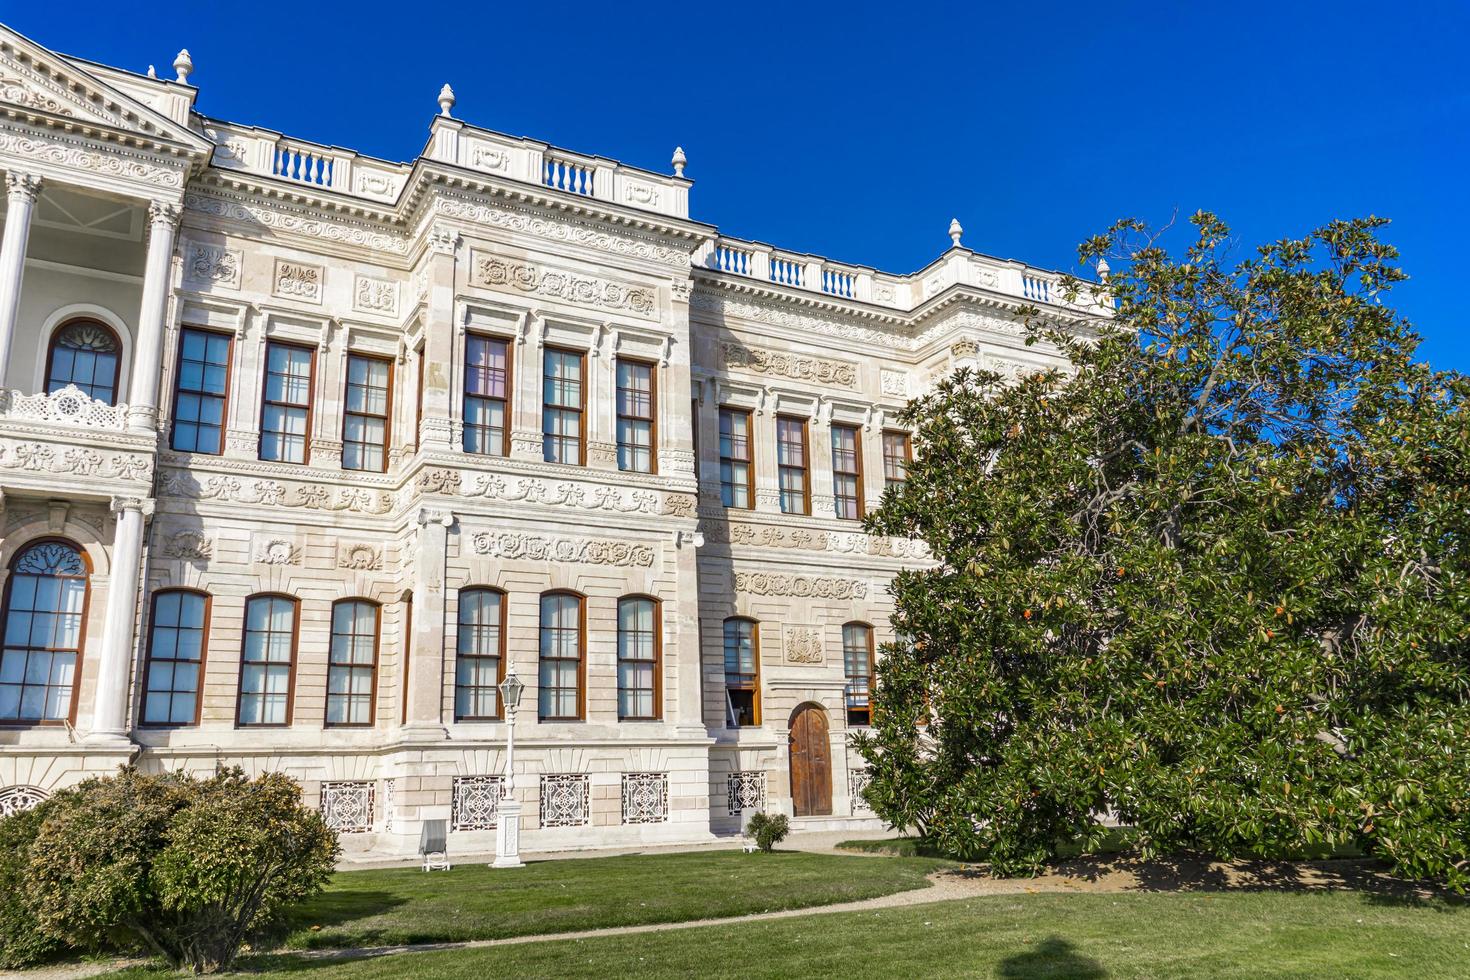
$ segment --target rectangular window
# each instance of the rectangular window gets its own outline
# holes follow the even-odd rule
[[[619,470],[647,473],[655,472],[654,448],[656,440],[655,413],[656,403],[654,366],[647,363],[619,359],[616,366],[617,388],[617,443]]]
[[[845,677],[845,698],[848,727],[866,726],[871,723],[870,688],[873,669],[872,630],[867,625],[854,623],[843,626],[843,646]]]
[[[308,441],[315,352],[309,348],[278,342],[268,342],[267,347],[267,360],[262,408],[259,456],[261,460],[303,464],[308,461]]]
[[[719,414],[722,501],[725,507],[753,509],[754,471],[752,461],[751,412],[734,409],[721,408]]]
[[[727,704],[727,726],[733,728],[759,725],[759,666],[757,624],[752,620],[732,618],[725,620],[723,637]]]
[[[146,725],[192,725],[198,722],[200,678],[204,657],[209,598],[201,593],[172,590],[154,594],[145,673],[142,723]]]
[[[424,370],[426,350],[426,345],[421,345],[416,352],[416,379],[414,424],[412,436],[416,452],[421,445],[422,441],[422,426],[424,391]]]
[[[541,720],[578,720],[582,717],[581,678],[583,642],[582,600],[578,596],[562,593],[542,595],[540,609],[539,652],[539,716]]]
[[[343,468],[379,472],[386,470],[391,410],[391,363],[388,359],[349,353],[343,436]]]
[[[508,341],[470,333],[467,337],[464,385],[464,424],[463,443],[465,452],[496,456],[507,456],[509,451],[508,405],[510,394],[510,347]]]
[[[332,620],[327,682],[327,696],[325,722],[327,726],[372,726],[374,719],[374,710],[379,622],[379,608],[375,603],[359,600],[335,602],[332,608]]]
[[[239,726],[280,726],[289,724],[293,683],[296,636],[296,602],[285,596],[255,596],[246,601],[237,722]]]
[[[495,720],[500,718],[498,686],[502,677],[505,600],[502,593],[487,589],[464,589],[459,594],[456,669],[455,717],[457,721],[470,720]]]
[[[233,338],[228,335],[184,327],[180,341],[171,447],[176,451],[220,455],[223,448],[224,421],[229,385],[229,367]]]
[[[863,516],[862,486],[862,474],[859,430],[856,426],[833,425],[831,429],[833,488],[836,518],[856,520]]]
[[[646,598],[624,598],[618,603],[618,684],[620,720],[655,720],[659,715],[658,653],[659,649],[659,610],[656,601]]]
[[[905,481],[907,466],[911,459],[911,446],[909,433],[891,430],[882,432],[885,487]]]
[[[543,453],[545,461],[579,465],[583,463],[584,357],[581,353],[546,347],[544,354],[543,383]]]
[[[779,482],[781,512],[791,514],[809,514],[809,479],[807,457],[807,431],[805,419],[778,416],[777,421],[778,478]]]

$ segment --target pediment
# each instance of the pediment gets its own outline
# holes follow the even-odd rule
[[[41,117],[59,117],[58,123],[96,126],[155,141],[182,145],[202,153],[213,149],[207,140],[96,77],[74,62],[39,45],[0,24],[0,110],[16,108]]]

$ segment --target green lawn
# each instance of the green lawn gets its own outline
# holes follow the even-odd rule
[[[399,955],[345,962],[308,962],[292,956],[258,960],[247,966],[266,972],[308,973],[314,980],[365,980],[412,975],[417,980],[479,980],[486,977],[546,977],[567,978],[727,976],[773,978],[840,975],[845,978],[925,977],[1072,978],[1374,977],[1463,978],[1470,974],[1470,911],[1463,903],[1413,902],[1348,892],[1235,892],[1213,893],[1043,894],[995,897],[872,912],[810,915],[775,921],[584,940]],[[160,976],[157,972],[137,971],[124,975],[139,980]]]
[[[534,862],[520,870],[495,870],[483,865],[461,865],[448,872],[425,873],[417,868],[338,873],[326,892],[293,913],[285,944],[296,949],[460,941],[740,915],[772,910],[801,908],[874,897],[926,886],[925,875],[947,863],[928,859],[883,859],[783,851],[767,854],[715,851]]]

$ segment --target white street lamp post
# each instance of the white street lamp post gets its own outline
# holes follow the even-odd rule
[[[496,856],[493,866],[497,868],[516,868],[524,866],[519,854],[519,826],[521,805],[514,792],[514,739],[516,714],[524,686],[517,677],[512,663],[509,671],[499,689],[506,718],[507,732],[506,770],[502,796],[498,804]]]

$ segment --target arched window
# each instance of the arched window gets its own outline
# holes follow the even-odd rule
[[[871,723],[870,687],[874,664],[872,629],[864,623],[849,623],[843,626],[843,650],[846,680],[845,693],[848,726],[865,726]]]
[[[582,672],[584,648],[583,599],[578,595],[567,593],[549,593],[541,596],[539,651],[539,716],[541,720],[579,720],[582,716]]]
[[[753,620],[733,616],[724,621],[723,632],[727,705],[727,726],[734,728],[760,725],[759,658],[758,624]]]
[[[620,720],[656,720],[660,713],[660,612],[658,602],[652,598],[636,596],[620,599],[618,606],[618,704]]]
[[[501,717],[498,685],[503,678],[506,602],[502,592],[484,588],[472,588],[459,591],[456,671],[455,720],[495,720]]]
[[[67,541],[47,540],[28,545],[15,556],[6,589],[4,643],[0,656],[0,724],[60,723],[74,717],[75,685],[83,650],[83,627],[88,591],[88,565],[79,549]]]
[[[297,604],[294,598],[278,595],[256,595],[246,600],[237,722],[240,726],[284,726],[290,723],[294,686]]]
[[[199,719],[201,675],[204,663],[210,598],[207,594],[185,590],[165,590],[153,595],[144,684],[144,696],[141,722],[146,725],[194,725]]]
[[[118,337],[110,327],[94,320],[75,320],[63,325],[52,334],[47,357],[47,394],[52,393],[73,384],[93,399],[110,404],[116,404],[121,348]]]
[[[371,726],[374,722],[374,712],[380,609],[376,603],[364,600],[342,600],[333,604],[325,724],[330,727],[341,726]]]

